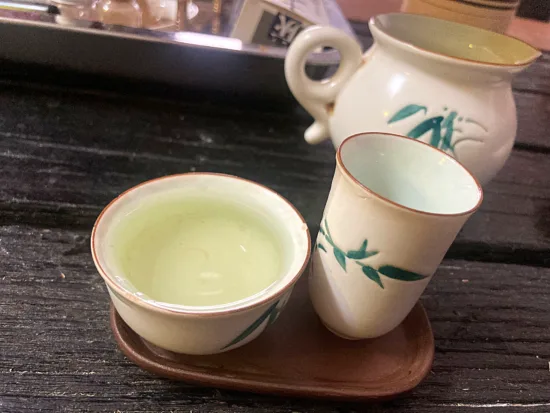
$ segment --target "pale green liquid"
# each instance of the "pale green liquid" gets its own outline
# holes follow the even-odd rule
[[[147,201],[126,216],[114,227],[110,244],[114,258],[128,281],[139,291],[155,301],[188,306],[204,306],[219,305],[237,301],[261,292],[278,280],[281,274],[281,248],[280,241],[266,223],[265,219],[248,207],[206,198],[184,199],[171,195]]]

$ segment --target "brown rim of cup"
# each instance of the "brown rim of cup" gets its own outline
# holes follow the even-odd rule
[[[296,207],[280,194],[269,188],[256,182],[236,176],[227,174],[204,172],[190,172],[186,173],[169,175],[149,180],[141,183],[121,193],[108,204],[102,211],[96,220],[93,227],[91,235],[91,247],[92,257],[97,270],[108,286],[113,289],[117,296],[136,304],[146,309],[173,315],[182,315],[198,317],[211,317],[228,315],[255,308],[276,299],[287,292],[288,288],[294,284],[305,270],[309,261],[311,253],[311,239],[308,227],[306,222]],[[252,301],[243,305],[227,309],[207,311],[196,311],[184,309],[173,309],[155,305],[138,297],[121,286],[107,273],[99,262],[97,248],[95,241],[97,228],[105,214],[115,203],[131,192],[141,187],[161,180],[186,176],[198,176],[203,175],[240,180],[259,187],[273,194],[293,209],[305,228],[307,240],[307,252],[301,267],[291,279],[280,288],[259,297],[258,301]]]
[[[352,135],[345,139],[340,145],[337,151],[336,156],[337,167],[342,171],[343,175],[347,178],[354,184],[375,197],[400,209],[419,214],[437,217],[455,217],[468,215],[476,211],[483,201],[483,191],[481,186],[476,178],[467,168],[454,158],[443,151],[419,140],[397,134],[382,132],[366,132]],[[479,199],[475,206],[464,212],[455,213],[449,214],[428,212],[408,207],[391,200],[381,195],[367,187],[358,180],[353,175],[345,166],[341,156],[341,151],[345,144],[360,136],[368,136],[381,135],[404,139],[424,146],[439,153],[461,168],[472,178],[476,185],[479,193]]]

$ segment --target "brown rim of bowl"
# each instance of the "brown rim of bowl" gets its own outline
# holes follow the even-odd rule
[[[173,315],[183,315],[201,317],[205,317],[222,316],[258,307],[279,297],[285,293],[289,287],[293,285],[299,278],[305,270],[309,262],[311,251],[311,238],[309,233],[309,229],[306,222],[296,207],[280,194],[273,190],[259,183],[233,175],[219,173],[201,172],[189,172],[164,176],[146,181],[124,191],[111,201],[102,211],[96,220],[93,227],[91,235],[91,247],[92,257],[97,270],[103,279],[119,296],[144,308]],[[259,296],[257,301],[252,301],[243,305],[227,309],[207,311],[194,311],[185,309],[171,309],[155,305],[137,297],[116,283],[103,268],[98,259],[98,254],[96,250],[95,238],[98,225],[106,212],[117,202],[129,193],[141,187],[161,180],[186,176],[197,176],[202,175],[240,180],[259,187],[273,194],[285,203],[292,208],[304,226],[307,239],[307,252],[301,267],[295,275],[282,288],[274,290],[274,292]]]
[[[373,27],[392,39],[413,49],[448,59],[460,61],[484,66],[497,67],[509,67],[522,68],[528,66],[539,58],[543,54],[540,50],[528,43],[516,37],[501,33],[495,32],[475,26],[465,24],[429,16],[416,14],[416,13],[395,12],[393,13],[387,13],[371,17],[369,21],[369,27]],[[377,23],[380,17],[386,16],[397,15],[399,14],[415,16],[427,19],[440,20],[453,24],[471,28],[477,30],[517,41],[537,52],[534,57],[524,62],[518,63],[502,63],[488,62],[464,58],[445,54],[420,47],[406,41],[399,39],[383,30]]]
[[[443,151],[424,142],[405,136],[397,134],[381,132],[366,132],[352,135],[345,139],[340,145],[336,154],[336,159],[337,165],[346,177],[365,191],[371,194],[377,198],[400,209],[424,215],[439,217],[455,217],[468,215],[476,211],[483,201],[483,191],[481,186],[475,176],[463,165],[454,158]],[[443,155],[448,159],[461,168],[472,178],[476,185],[479,193],[479,199],[475,206],[464,212],[450,214],[429,212],[415,209],[398,203],[387,198],[370,189],[353,176],[349,170],[345,166],[341,156],[342,147],[348,142],[359,136],[364,136],[381,135],[395,137],[408,140],[425,146]]]

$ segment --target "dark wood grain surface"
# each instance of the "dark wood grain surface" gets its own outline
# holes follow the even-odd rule
[[[289,103],[283,108],[268,103],[254,103],[181,93],[166,99],[162,93],[149,93],[152,86],[123,84],[111,90],[61,86],[7,75],[0,78],[0,412],[285,412],[472,412],[550,412],[550,86],[550,55],[546,55],[515,82],[519,121],[517,145],[504,169],[487,188],[483,206],[462,231],[422,299],[430,317],[436,341],[436,355],[431,375],[407,398],[374,406],[279,398],[190,386],[157,378],[138,369],[119,352],[108,328],[108,296],[100,276],[96,273],[89,252],[89,233],[94,220],[104,205],[122,191],[142,181],[162,175],[190,171],[225,172],[256,180],[284,194],[303,214],[312,230],[316,232],[334,169],[334,151],[329,143],[309,147],[301,137],[310,120],[304,112]],[[364,26],[356,26],[366,45],[370,40]]]

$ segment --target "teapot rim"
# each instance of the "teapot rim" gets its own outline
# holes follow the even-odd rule
[[[408,49],[423,53],[442,60],[461,62],[469,65],[482,66],[497,68],[517,68],[522,69],[528,66],[538,59],[542,54],[542,52],[527,42],[512,36],[461,23],[439,19],[434,17],[410,13],[395,12],[373,16],[369,21],[369,27],[375,38],[377,34],[385,36],[394,42]],[[394,19],[398,16],[405,17],[412,19],[436,22],[443,22],[447,25],[469,30],[505,40],[512,41],[528,49],[531,56],[526,59],[518,61],[502,62],[497,62],[480,59],[472,59],[445,53],[423,47],[392,34],[382,20]]]

